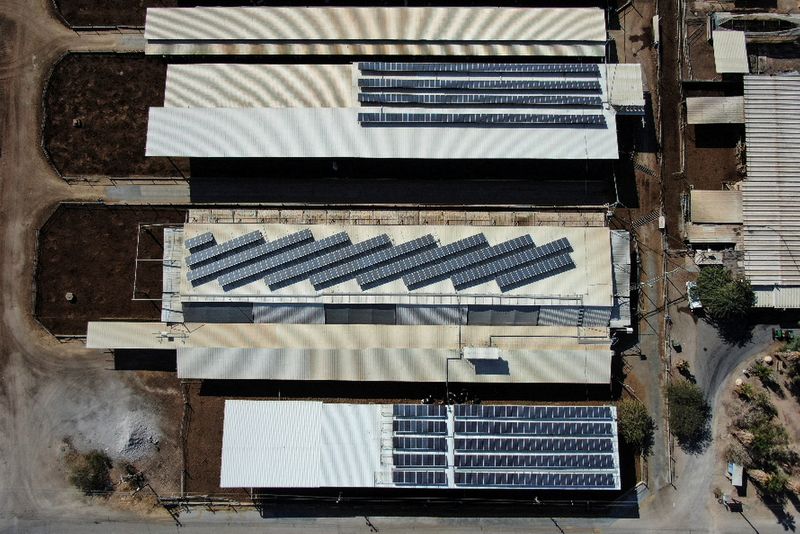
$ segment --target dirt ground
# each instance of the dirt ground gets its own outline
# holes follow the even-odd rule
[[[61,15],[70,26],[109,25],[132,26],[144,26],[146,9],[150,7],[175,7],[179,4],[178,0],[105,0],[101,2],[94,0],[55,0],[56,5]]]
[[[135,208],[115,207],[93,204],[65,204],[59,206],[40,232],[37,270],[36,317],[52,334],[69,335],[85,335],[87,321],[105,319],[158,319],[160,315],[160,301],[133,301],[134,271],[139,223],[175,223],[184,221],[186,211],[178,209],[141,207]],[[161,262],[139,262],[137,272],[137,298],[159,298],[161,294]],[[143,228],[139,240],[139,258],[159,258],[162,254],[163,227]],[[72,292],[76,299],[72,302],[66,301],[65,292]]]
[[[55,167],[66,177],[102,175],[117,176],[179,176],[188,170],[187,163],[166,158],[145,158],[145,147],[149,107],[163,105],[166,65],[160,58],[129,54],[68,54],[54,67],[45,98],[44,145]],[[83,126],[75,127],[73,120],[79,120]]]

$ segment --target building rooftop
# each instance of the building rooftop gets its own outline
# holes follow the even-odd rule
[[[686,98],[687,118],[687,124],[729,124],[744,123],[744,97],[740,96],[733,96],[731,97],[692,97]]]
[[[212,55],[216,54],[263,55],[444,55],[467,56],[494,55],[604,57],[606,36],[604,12],[597,8],[570,8],[428,7],[197,7],[193,8],[148,8],[145,28],[146,54]]]
[[[746,47],[745,32],[737,31],[718,30],[713,32],[712,36],[713,43],[716,72],[720,74],[735,74],[740,73],[744,74],[749,73],[749,65]]]
[[[297,401],[249,401],[227,400],[225,405],[220,486],[231,488],[411,488],[594,490],[617,490],[621,488],[615,407],[609,406],[360,405]]]

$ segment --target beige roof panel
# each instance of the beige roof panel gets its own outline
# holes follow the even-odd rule
[[[744,96],[734,96],[732,97],[690,97],[686,99],[687,119],[687,124],[733,124],[744,123]]]
[[[737,73],[749,73],[749,68],[748,57],[746,47],[745,33],[741,31],[727,31],[719,30],[712,33],[713,44],[716,72],[720,74]]]
[[[692,223],[731,224],[742,223],[742,196],[741,191],[692,190],[690,198]]]

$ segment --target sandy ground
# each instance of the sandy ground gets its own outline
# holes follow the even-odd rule
[[[0,31],[4,37],[0,55],[2,147],[0,162],[0,238],[0,289],[4,297],[0,325],[0,517],[55,517],[78,513],[84,516],[119,516],[119,512],[90,503],[69,487],[63,473],[58,471],[61,438],[69,435],[81,444],[119,450],[117,437],[105,438],[102,429],[124,426],[132,410],[141,414],[144,426],[161,436],[160,442],[168,447],[171,429],[159,428],[157,411],[139,395],[148,384],[135,375],[110,372],[111,364],[103,353],[87,351],[77,344],[59,344],[33,321],[31,291],[36,230],[58,200],[97,200],[99,191],[87,186],[69,186],[58,178],[47,163],[40,148],[41,109],[38,97],[51,64],[67,50],[118,50],[129,38],[119,34],[79,35],[70,31],[50,15],[50,0],[5,0],[0,8]]]

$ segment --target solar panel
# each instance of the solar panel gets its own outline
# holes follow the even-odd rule
[[[486,487],[501,486],[522,487],[544,489],[570,489],[583,488],[610,489],[615,488],[614,475],[609,473],[535,473],[463,471],[457,470],[454,475],[454,483],[459,486],[473,486]]]
[[[613,439],[609,437],[598,438],[592,437],[573,438],[543,437],[486,437],[478,438],[474,437],[466,438],[457,437],[454,441],[455,451],[508,452],[551,452],[574,453],[589,452],[596,453],[613,452]]]
[[[186,264],[190,267],[212,259],[218,256],[241,248],[255,243],[264,239],[260,231],[257,230],[227,241],[218,245],[213,246],[191,254],[186,259]]]
[[[466,269],[476,264],[488,261],[501,256],[506,255],[518,250],[535,246],[531,236],[526,234],[517,238],[506,241],[497,245],[475,251],[440,263],[436,263],[430,266],[410,273],[403,276],[404,283],[411,289],[430,284],[455,272]]]
[[[614,456],[610,454],[455,454],[455,468],[537,468],[560,469],[614,469]]]
[[[303,262],[272,273],[265,278],[266,283],[272,288],[276,287],[300,278],[309,276],[315,272],[335,265],[379,248],[391,246],[391,240],[385,233],[370,239],[315,257]]]
[[[546,74],[599,74],[599,66],[595,64],[567,63],[557,64],[509,63],[430,63],[380,62],[359,62],[358,67],[361,72],[376,72],[387,73],[402,72],[411,73],[416,72],[459,73]]]
[[[446,485],[446,473],[443,471],[393,471],[393,482],[398,485],[420,486]]]
[[[309,229],[306,229],[289,235],[222,258],[218,260],[200,266],[195,269],[190,270],[187,274],[187,280],[192,281],[206,279],[216,274],[253,260],[272,254],[303,243],[309,241],[313,240],[313,236]]]
[[[455,273],[452,277],[452,281],[456,289],[461,289],[479,284],[497,275],[541,260],[563,251],[572,249],[567,238],[563,238],[531,249],[523,250],[517,253],[502,257],[470,269]]]
[[[444,420],[423,419],[421,420],[401,419],[393,421],[393,432],[400,434],[447,434],[447,422]]]
[[[292,262],[300,261],[306,257],[335,247],[339,247],[349,242],[349,237],[344,231],[332,236],[294,248],[280,254],[274,255],[242,268],[225,274],[219,277],[219,282],[223,287],[232,285],[248,279],[256,277],[287,265]]]
[[[602,107],[602,101],[600,97],[560,95],[519,95],[497,94],[426,94],[404,93],[359,93],[358,99],[362,104],[389,105],[429,105],[433,106],[450,105],[464,105],[537,106],[567,106]]]
[[[522,435],[539,436],[609,436],[612,432],[612,423],[596,422],[539,422],[517,421],[471,421],[455,420],[455,433],[460,434],[493,435],[504,436]]]
[[[397,436],[393,438],[393,449],[398,450],[440,451],[446,451],[447,449],[446,438],[442,437],[430,438],[432,437],[405,437]]]
[[[210,232],[206,232],[199,235],[189,239],[185,241],[185,245],[187,249],[191,250],[210,243],[214,242],[214,235]]]
[[[536,125],[594,126],[602,126],[606,124],[605,117],[600,114],[539,114],[517,113],[380,113],[358,113],[358,121],[365,124],[452,124],[505,125],[513,124]]]
[[[597,93],[601,92],[601,86],[599,82],[594,80],[583,81],[569,80],[475,80],[441,79],[393,78],[360,78],[357,85],[364,90],[381,90],[392,89],[433,91],[450,90],[485,91],[551,91],[592,92]]]
[[[531,265],[522,267],[497,277],[496,281],[502,291],[506,291],[518,286],[533,282],[543,278],[563,269],[574,267],[574,263],[567,253],[563,255],[556,256],[544,260]]]
[[[398,468],[429,467],[446,467],[447,463],[447,458],[445,454],[423,454],[393,453],[393,465]]]
[[[404,258],[373,270],[363,273],[356,278],[362,288],[372,287],[389,281],[398,277],[404,273],[420,268],[424,266],[452,256],[464,254],[475,249],[489,246],[485,236],[481,233],[432,250],[428,250]]]
[[[506,405],[468,405],[460,404],[454,406],[454,414],[457,419],[473,418],[484,419],[498,419],[502,418],[511,419],[544,420],[567,419],[613,420],[609,406],[528,406]]]
[[[384,249],[369,255],[355,259],[347,263],[313,274],[310,279],[311,283],[317,288],[335,281],[341,281],[354,277],[362,271],[383,265],[393,260],[421,250],[429,249],[437,243],[432,234],[427,235],[399,245]]]
[[[447,407],[443,405],[433,404],[395,404],[393,407],[393,418],[424,418],[428,417],[443,418],[447,417]]]

